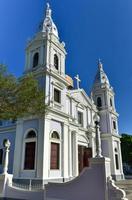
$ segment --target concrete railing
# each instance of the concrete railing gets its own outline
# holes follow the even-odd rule
[[[90,161],[90,166],[89,168],[85,168],[81,174],[76,178],[71,181],[64,183],[50,183],[44,186],[46,187],[41,189],[40,188],[42,185],[33,186],[32,182],[31,180],[29,185],[15,184],[12,181],[12,176],[7,174],[3,175],[0,176],[0,191],[1,197],[4,197],[21,199],[36,200],[36,199],[43,200],[127,200],[126,196],[124,191],[115,186],[114,182],[111,177],[110,164],[110,159],[101,157],[99,158],[92,158]]]
[[[111,177],[110,164],[110,159],[101,157],[102,158],[92,158],[90,162],[90,167],[85,169],[77,178],[69,182],[61,184],[57,183],[51,183],[45,186],[46,190],[46,200],[97,200],[127,200],[126,196],[124,191],[115,186],[114,182]]]

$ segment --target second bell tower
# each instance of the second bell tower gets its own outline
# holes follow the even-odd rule
[[[102,150],[103,156],[108,157],[111,159],[111,169],[112,175],[114,179],[122,179],[123,177],[122,160],[120,144],[120,136],[118,130],[118,114],[116,111],[115,106],[115,102],[114,98],[115,94],[113,89],[110,84],[107,76],[103,69],[103,66],[100,60],[98,62],[98,68],[96,76],[94,82],[92,90],[92,97],[97,107],[100,117],[100,126],[102,145]]]

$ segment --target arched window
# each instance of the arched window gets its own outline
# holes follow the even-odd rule
[[[110,105],[112,108],[113,105],[111,97],[110,100]]]
[[[102,102],[101,97],[98,97],[97,100],[97,105],[98,107],[102,107]]]
[[[57,71],[59,68],[59,60],[57,55],[55,53],[54,56],[54,66]]]
[[[113,121],[113,127],[115,131],[116,129],[116,121]]]
[[[54,130],[51,136],[51,138],[55,139],[59,139],[59,134],[55,131]]]
[[[36,138],[36,133],[32,130],[27,134],[26,139],[32,138]]]
[[[118,151],[116,147],[115,150],[115,158],[116,168],[118,171],[119,167],[119,163],[118,158],[119,160],[118,155]]]
[[[31,132],[30,130],[26,136],[25,141],[25,151],[24,166],[24,170],[34,170],[35,168],[35,160],[36,154],[35,156],[36,152],[36,144],[37,140],[35,131],[31,130]]]
[[[39,53],[38,52],[34,54],[33,59],[33,68],[37,66],[38,66],[39,58]]]
[[[56,170],[60,168],[60,139],[59,135],[55,130],[51,135],[51,149],[50,164],[50,169],[52,170]]]

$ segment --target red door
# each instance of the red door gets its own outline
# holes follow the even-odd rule
[[[27,170],[34,170],[35,166],[35,147],[36,143],[34,142],[27,142],[25,146],[25,156],[24,169]]]
[[[92,148],[87,148],[83,146],[79,145],[78,148],[78,160],[79,170],[79,174],[83,169],[84,167],[88,167],[89,165],[89,160],[92,156]]]
[[[51,156],[50,163],[51,169],[59,169],[59,144],[57,143],[53,143],[52,141],[51,146]]]
[[[85,146],[84,150],[83,159],[83,167],[89,167],[89,160],[92,156],[92,148],[86,148]]]

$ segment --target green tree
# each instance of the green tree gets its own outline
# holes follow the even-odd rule
[[[132,135],[124,134],[122,134],[121,143],[122,156],[123,162],[129,164],[131,167],[132,165]]]
[[[37,79],[35,79],[31,73],[24,76],[19,79],[16,79],[16,77],[8,73],[5,66],[1,65],[0,66],[0,119],[9,120],[15,120],[15,119],[31,115],[42,115],[45,113],[46,109],[45,100],[44,102],[45,97],[43,89],[41,89],[38,83]]]

